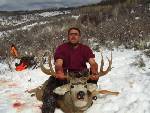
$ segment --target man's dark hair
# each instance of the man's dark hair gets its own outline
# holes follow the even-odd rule
[[[69,27],[68,34],[69,36],[70,31],[72,30],[76,30],[80,33],[78,34],[81,35],[81,33],[80,29],[75,27],[71,27],[70,29]]]

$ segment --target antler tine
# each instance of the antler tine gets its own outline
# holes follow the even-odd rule
[[[40,64],[42,72],[43,72],[48,75],[52,75],[52,76],[56,77],[56,74],[54,70],[53,69],[51,61],[51,56],[50,53],[48,59],[49,69],[46,69],[43,64],[44,64],[45,61],[43,60],[45,60],[42,56],[42,60]],[[66,78],[67,79],[69,79],[67,75]]]
[[[49,65],[50,69],[52,75],[55,75],[55,73],[52,67],[51,60],[51,55],[49,55],[48,60]]]
[[[42,72],[46,73],[44,74],[55,76],[55,73],[52,67],[51,60],[51,56],[49,56],[48,59],[50,69],[46,69],[43,64],[44,64],[44,60],[45,60],[42,56],[42,60],[40,64],[40,65]]]
[[[107,60],[108,58],[109,65],[107,69],[105,71],[103,70],[104,62],[102,52],[101,54],[102,58],[101,62],[100,71],[98,74],[100,75],[98,76],[103,76],[108,73],[111,69],[112,61],[112,50],[111,52],[111,56],[110,61],[107,56]]]
[[[101,62],[100,71],[103,71],[104,61],[103,56],[101,51],[101,56],[102,58]]]

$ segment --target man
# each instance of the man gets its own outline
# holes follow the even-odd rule
[[[74,27],[68,30],[68,42],[61,45],[56,49],[54,56],[55,63],[55,67],[56,77],[53,77],[53,76],[49,78],[48,83],[45,89],[43,96],[43,100],[42,113],[54,113],[56,105],[56,101],[57,95],[53,93],[53,90],[57,87],[67,83],[67,82],[65,79],[65,74],[66,72],[73,73],[77,73],[78,76],[80,72],[81,73],[84,73],[88,71],[86,64],[87,62],[89,63],[91,68],[91,72],[93,76],[91,77],[92,83],[94,80],[95,84],[97,82],[96,80],[98,79],[96,75],[98,74],[98,66],[94,59],[95,57],[91,49],[87,46],[80,43],[80,38],[81,34],[79,29]]]

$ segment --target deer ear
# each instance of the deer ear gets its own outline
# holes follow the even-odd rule
[[[59,95],[63,95],[67,92],[69,91],[69,85],[67,84],[63,85],[59,87],[57,87],[57,88],[53,90],[53,92]]]

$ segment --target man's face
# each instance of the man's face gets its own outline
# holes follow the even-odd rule
[[[74,44],[78,43],[80,39],[80,35],[78,31],[78,30],[73,29],[71,30],[70,31],[68,35],[68,39],[70,43]]]

